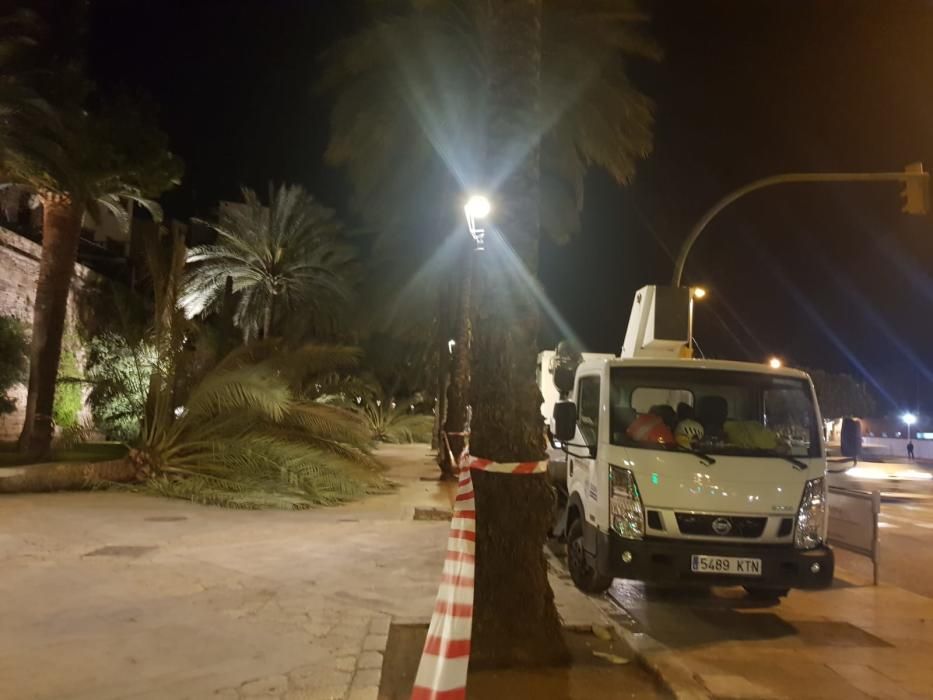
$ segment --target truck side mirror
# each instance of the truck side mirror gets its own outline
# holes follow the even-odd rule
[[[841,452],[843,456],[855,459],[859,458],[862,442],[861,424],[857,419],[849,418],[845,418],[842,423],[841,438]]]
[[[553,381],[561,396],[569,395],[573,390],[575,375],[575,370],[566,366],[559,366],[554,369],[553,377]]]
[[[567,442],[572,441],[575,436],[576,430],[576,417],[577,419],[576,405],[571,401],[557,401],[554,406],[553,413],[555,428],[555,437],[562,442]]]

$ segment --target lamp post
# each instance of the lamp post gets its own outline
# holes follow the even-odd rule
[[[475,261],[473,255],[485,250],[484,242],[485,230],[481,224],[491,213],[492,207],[488,198],[482,195],[471,195],[463,207],[469,232],[474,242],[474,249],[467,254],[462,267],[458,325],[456,338],[449,346],[453,354],[451,377],[447,392],[447,413],[443,429],[446,439],[441,447],[445,451],[441,462],[443,474],[449,477],[456,477],[457,462],[466,443],[465,437],[468,415],[470,376],[470,352],[472,336],[472,292]]]
[[[703,300],[708,295],[704,287],[690,287],[688,318],[688,336],[687,357],[692,357],[694,344],[693,329],[694,305],[695,301]]]
[[[929,174],[924,171],[921,163],[915,163],[907,166],[903,172],[845,173],[787,173],[763,178],[752,182],[728,194],[713,205],[694,226],[683,244],[675,261],[672,286],[680,287],[686,261],[693,245],[713,218],[733,202],[750,193],[770,186],[791,183],[876,182],[905,182],[903,212],[910,214],[919,215],[927,213],[929,196],[928,189]]]

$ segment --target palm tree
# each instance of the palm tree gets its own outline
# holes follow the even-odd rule
[[[253,190],[243,189],[243,203],[221,208],[218,222],[209,224],[218,234],[217,243],[192,248],[188,257],[189,263],[198,263],[188,275],[181,304],[190,317],[216,308],[222,299],[227,279],[232,280],[232,290],[238,297],[234,321],[248,340],[275,335],[289,312],[300,311],[305,318],[325,319],[334,315],[336,305],[349,297],[353,258],[351,250],[341,240],[344,230],[334,211],[323,206],[300,187],[284,185],[270,192],[269,205],[264,205]]]
[[[97,219],[106,210],[126,229],[131,224],[130,215],[123,202],[134,201],[145,207],[156,221],[161,219],[161,208],[145,195],[156,195],[178,183],[181,167],[168,151],[166,140],[150,119],[126,102],[117,102],[92,115],[79,110],[60,116],[61,125],[51,137],[58,146],[50,158],[38,153],[8,159],[5,167],[12,182],[33,188],[43,208],[42,247],[34,310],[26,416],[20,440],[21,449],[39,457],[48,452],[52,435],[51,415],[69,291],[83,222],[87,216]]]
[[[34,308],[26,414],[19,447],[38,457],[48,452],[52,441],[52,412],[67,302],[82,223],[87,215],[97,219],[103,209],[109,211],[126,227],[130,217],[121,202],[132,197],[149,207],[156,219],[161,215],[157,207],[143,196],[155,196],[177,182],[181,166],[168,152],[166,139],[139,107],[124,100],[110,102],[93,111],[88,109],[89,85],[83,70],[80,47],[86,4],[83,0],[48,7],[47,17],[21,12],[0,19],[0,113],[3,126],[0,130],[0,167],[4,181],[33,188],[43,207],[43,244]]]
[[[353,410],[361,417],[373,440],[380,442],[398,444],[430,441],[434,421],[431,416],[415,413],[411,410],[411,404],[407,401],[387,398],[385,394],[380,393],[365,398],[359,406]]]
[[[35,90],[35,72],[28,59],[37,42],[37,20],[31,12],[20,10],[8,16],[0,17],[0,163],[22,159],[38,153],[48,158],[53,152],[56,144],[49,138],[48,130],[57,124],[49,104]]]
[[[652,104],[628,80],[627,62],[631,57],[657,58],[657,47],[640,32],[645,19],[633,0],[498,0],[429,0],[406,7],[338,46],[331,54],[325,86],[341,87],[333,115],[333,132],[328,155],[332,163],[345,166],[364,210],[381,219],[390,210],[413,211],[402,203],[407,192],[432,199],[435,211],[454,209],[453,196],[443,197],[439,182],[454,194],[476,187],[495,196],[497,236],[490,237],[478,276],[472,369],[472,454],[503,462],[540,459],[544,454],[539,392],[533,383],[538,309],[522,273],[536,274],[540,233],[561,241],[577,232],[585,175],[590,166],[600,167],[622,184],[632,178],[636,162],[651,152]],[[472,664],[546,663],[566,658],[541,549],[548,528],[550,492],[542,477],[517,477],[476,475],[478,558]]]

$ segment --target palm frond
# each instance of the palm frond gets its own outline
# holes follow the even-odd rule
[[[231,279],[238,299],[234,320],[249,340],[268,334],[277,335],[287,311],[301,310],[304,315],[326,315],[350,297],[356,255],[344,242],[346,231],[333,210],[323,206],[298,186],[283,186],[271,190],[269,204],[264,204],[253,190],[243,189],[243,202],[224,207],[216,222],[207,222],[218,234],[216,243],[192,249],[187,260],[194,265],[188,273],[181,303],[190,318],[216,307],[226,280]]]

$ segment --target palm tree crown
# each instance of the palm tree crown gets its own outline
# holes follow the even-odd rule
[[[189,317],[214,309],[222,299],[229,277],[233,293],[238,295],[234,320],[248,339],[272,335],[286,312],[295,311],[318,318],[333,314],[335,306],[347,298],[350,291],[349,275],[353,259],[350,249],[340,241],[344,228],[333,211],[320,204],[299,186],[282,186],[271,192],[268,207],[262,203],[256,193],[248,189],[243,190],[244,202],[222,207],[218,222],[208,224],[217,231],[218,239],[214,244],[191,248],[188,262],[198,263],[189,273],[181,303]]]
[[[658,59],[660,50],[641,30],[648,19],[634,0],[542,0],[540,123],[529,126],[526,144],[514,144],[514,152],[486,153],[486,113],[490,68],[488,62],[489,8],[480,0],[423,0],[401,4],[402,11],[383,18],[338,45],[327,56],[322,89],[337,92],[327,159],[347,169],[359,205],[393,236],[412,230],[412,222],[403,219],[414,210],[422,223],[429,218],[423,208],[401,207],[398,202],[447,190],[446,198],[433,197],[433,207],[452,210],[458,196],[471,187],[493,188],[506,177],[508,168],[537,142],[541,148],[541,218],[543,231],[556,241],[565,241],[579,230],[578,213],[582,205],[584,177],[589,166],[603,167],[618,183],[627,183],[634,175],[636,163],[652,151],[652,102],[635,87],[626,73],[632,58]]]

